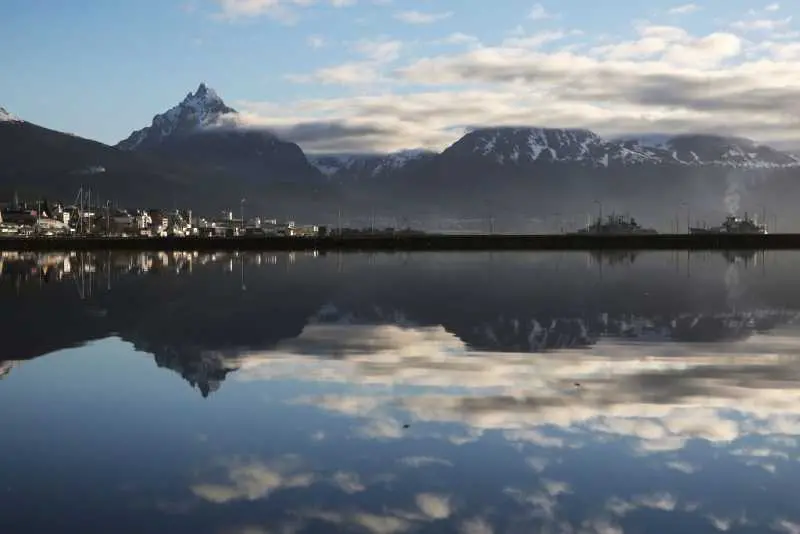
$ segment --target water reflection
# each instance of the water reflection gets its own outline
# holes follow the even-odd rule
[[[369,532],[550,533],[800,531],[800,516],[794,504],[800,453],[800,348],[797,322],[800,298],[793,276],[797,253],[768,253],[740,262],[723,254],[639,253],[634,256],[573,254],[264,255],[139,254],[5,255],[0,283],[5,346],[0,363],[0,406],[4,407],[4,438],[0,443],[0,532],[70,532],[74,531],[260,533]]]

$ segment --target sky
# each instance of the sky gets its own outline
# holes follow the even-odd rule
[[[389,151],[412,148],[441,149],[457,140],[469,127],[511,125],[588,128],[604,136],[638,133],[717,132],[746,136],[780,147],[800,147],[800,3],[747,0],[672,1],[500,0],[73,0],[3,0],[0,4],[0,106],[30,122],[114,145],[205,82],[242,115],[243,122],[276,131],[311,152]]]

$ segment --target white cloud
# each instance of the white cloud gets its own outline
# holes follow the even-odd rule
[[[218,18],[232,21],[242,19],[267,16],[286,22],[294,22],[296,18],[295,8],[303,8],[317,4],[316,0],[215,0],[219,7]],[[329,4],[335,7],[344,7],[356,4],[356,0],[326,0]]]
[[[747,31],[754,31],[773,32],[787,27],[792,21],[792,17],[791,16],[781,19],[757,18],[737,21],[731,24],[731,27],[738,30]]]
[[[698,5],[691,3],[679,5],[668,10],[669,14],[677,15],[694,13],[700,9]]]
[[[423,456],[415,456],[411,457],[405,457],[398,460],[400,464],[415,468],[419,468],[432,465],[439,465],[449,467],[453,466],[452,462],[447,460],[433,457]]]
[[[307,43],[311,48],[318,49],[324,47],[326,43],[324,38],[318,35],[312,35],[307,38]]]
[[[435,44],[460,45],[480,45],[480,40],[475,36],[459,32],[454,32],[442,39],[435,41]]]
[[[627,438],[639,452],[679,451],[693,439],[724,446],[749,435],[762,440],[769,436],[800,437],[800,388],[787,389],[787,381],[800,376],[800,348],[793,337],[757,336],[740,346],[726,346],[717,354],[713,345],[706,345],[702,354],[694,347],[671,344],[661,357],[656,346],[601,343],[585,351],[562,351],[552,355],[542,354],[532,361],[529,354],[466,352],[461,342],[437,328],[330,325],[321,331],[314,327],[274,351],[242,355],[238,379],[255,380],[287,378],[336,383],[415,387],[414,395],[331,395],[299,398],[299,402],[356,418],[358,433],[365,438],[396,439],[413,430],[404,430],[398,416],[414,422],[460,424],[470,440],[486,431],[501,431],[507,440],[547,447],[571,446],[595,436]],[[749,449],[738,447],[744,458],[760,461],[785,458],[783,451],[760,444]],[[668,467],[686,472],[692,469],[673,456]],[[614,381],[607,380],[607,368],[614,367]],[[583,385],[579,394],[571,386],[575,380]],[[730,360],[730,351],[739,349],[734,365]],[[425,460],[408,460],[408,465],[425,464]],[[775,377],[749,381],[746,376]],[[470,394],[451,392],[456,386]],[[466,355],[454,359],[453,353]]]
[[[484,519],[479,517],[464,520],[459,527],[459,534],[493,534],[494,531],[490,524]]]
[[[403,46],[402,42],[398,40],[384,39],[363,39],[354,44],[353,49],[360,55],[370,60],[381,64],[390,63],[398,59]]]
[[[765,7],[765,11],[772,12],[780,10],[780,4],[778,3],[771,3]]]
[[[416,495],[415,501],[421,512],[430,519],[435,520],[446,519],[451,515],[452,509],[449,496],[427,493]]]
[[[282,489],[289,488],[306,487],[311,485],[315,479],[312,473],[297,472],[301,466],[297,457],[288,455],[268,464],[256,460],[248,461],[232,460],[227,462],[226,469],[226,475],[227,481],[222,483],[206,483],[196,484],[191,487],[191,491],[197,496],[208,501],[220,504],[238,500],[247,500],[252,501],[265,498],[271,494]]]
[[[493,46],[463,34],[446,35],[437,41],[464,48],[423,57],[397,56],[390,64],[373,61],[354,48],[355,59],[296,76],[294,80],[353,87],[359,94],[335,98],[302,100],[278,106],[250,101],[234,103],[243,111],[248,124],[270,127],[312,152],[369,150],[386,151],[417,147],[442,149],[462,135],[464,126],[523,124],[588,128],[609,136],[627,133],[706,131],[723,131],[781,145],[800,144],[800,132],[794,119],[800,112],[800,42],[790,36],[754,43],[742,37],[743,28],[694,35],[682,27],[636,23],[634,40],[611,40],[583,50],[580,46],[591,42],[569,29],[501,36]]]
[[[351,494],[361,492],[365,490],[366,488],[360,480],[358,474],[354,473],[340,471],[335,473],[332,478],[332,483],[341,489],[344,493]]]
[[[677,504],[677,500],[674,496],[667,492],[660,492],[651,494],[637,495],[627,500],[616,497],[610,498],[606,504],[606,509],[613,514],[617,516],[624,516],[637,509],[644,508],[655,509],[665,511],[672,511],[676,509]]]
[[[800,534],[800,523],[796,523],[785,519],[781,519],[774,522],[772,526],[773,530],[787,534]]]
[[[395,14],[395,18],[406,23],[418,25],[423,24],[429,24],[449,18],[454,14],[451,12],[425,12],[414,10],[408,10],[406,11],[402,11]]]
[[[668,468],[687,474],[692,474],[698,471],[698,468],[690,463],[681,461],[671,461],[666,464]]]
[[[364,40],[353,43],[350,48],[361,57],[358,61],[354,61],[320,69],[309,75],[299,75],[295,74],[287,75],[286,78],[297,83],[319,83],[325,85],[342,85],[346,86],[367,85],[372,85],[387,81],[381,69],[397,60],[403,47],[403,42],[396,40],[382,39]]]
[[[537,473],[542,473],[546,469],[550,462],[547,458],[539,457],[528,457],[525,461],[527,465]]]
[[[525,441],[546,448],[561,448],[565,446],[565,442],[562,438],[558,438],[545,435],[539,431],[534,429],[529,429],[525,430],[521,430],[509,431],[504,434],[505,438],[510,441]]]
[[[528,18],[535,21],[544,20],[554,18],[555,15],[547,11],[547,10],[542,4],[536,3],[531,9],[528,15]]]

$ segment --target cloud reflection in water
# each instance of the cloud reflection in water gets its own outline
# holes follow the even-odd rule
[[[659,480],[667,487],[683,477],[712,484],[722,468],[734,469],[736,478],[753,484],[737,490],[740,501],[776,476],[786,477],[797,470],[796,436],[800,436],[800,345],[791,332],[754,336],[737,343],[656,345],[603,340],[591,348],[543,353],[497,353],[473,351],[443,329],[376,325],[327,325],[321,330],[312,324],[295,340],[280,344],[276,350],[241,354],[236,363],[240,368],[232,379],[247,382],[290,380],[305,384],[304,391],[327,384],[337,385],[337,393],[305,394],[286,399],[289,406],[308,406],[351,422],[350,439],[377,440],[373,446],[394,441],[441,442],[437,454],[407,455],[393,460],[399,466],[420,469],[465,468],[450,447],[477,446],[501,455],[518,455],[519,468],[528,473],[514,481],[475,481],[488,487],[499,483],[504,519],[496,517],[498,504],[484,511],[457,506],[464,501],[456,487],[449,487],[450,495],[428,491],[416,496],[413,507],[384,509],[385,515],[357,512],[305,511],[304,520],[320,520],[348,530],[353,526],[372,533],[417,531],[428,520],[449,520],[447,529],[462,532],[551,532],[623,532],[626,523],[651,525],[651,532],[667,532],[653,514],[671,513],[696,531],[731,531],[751,525],[790,533],[796,519],[789,508],[778,506],[742,511],[684,483],[677,484],[685,495],[656,487]],[[574,467],[609,449],[633,471],[647,471],[654,460],[661,474],[651,480],[611,481],[602,489]],[[576,515],[575,502],[602,502]],[[750,468],[759,469],[764,475],[743,474]],[[497,437],[506,443],[505,453],[498,449]],[[402,421],[411,421],[410,429],[402,429]],[[363,488],[366,495],[379,485]]]

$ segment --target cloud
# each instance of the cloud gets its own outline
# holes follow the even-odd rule
[[[425,12],[414,10],[408,10],[396,13],[395,18],[403,22],[416,25],[429,24],[449,18],[454,14],[450,11],[446,12]]]
[[[494,530],[491,526],[485,519],[478,517],[463,521],[459,528],[459,534],[493,534]]]
[[[789,534],[800,534],[800,523],[796,523],[785,519],[781,519],[774,522],[772,526],[772,529],[778,532]]]
[[[537,3],[532,8],[528,15],[528,18],[535,21],[550,19],[556,17],[552,13],[548,12],[545,7],[541,4]]]
[[[326,43],[324,38],[318,35],[312,35],[307,38],[307,43],[310,47],[314,49],[318,49],[324,47]]]
[[[416,495],[414,499],[416,508],[408,510],[385,508],[381,514],[359,511],[299,510],[292,513],[303,520],[311,519],[337,525],[348,531],[364,531],[374,534],[396,534],[416,530],[421,524],[449,518],[454,511],[449,496],[430,493],[422,493]]]
[[[672,511],[676,509],[677,504],[677,500],[674,496],[667,492],[660,492],[649,494],[639,495],[635,496],[628,500],[615,497],[610,498],[606,504],[606,509],[613,514],[621,517],[641,508],[646,508],[667,511]]]
[[[434,465],[439,465],[449,467],[453,467],[453,463],[447,460],[433,457],[423,456],[415,456],[411,457],[407,457],[401,458],[398,462],[409,467],[418,468]]]
[[[475,36],[459,32],[454,32],[442,39],[437,40],[434,42],[435,44],[458,45],[480,45],[480,40]]]
[[[452,513],[450,497],[436,494],[426,493],[415,496],[415,502],[424,515],[433,520],[439,520],[448,518]]]
[[[397,534],[409,531],[414,526],[413,522],[405,518],[387,514],[383,515],[363,512],[353,512],[349,513],[322,511],[307,511],[300,514],[305,517],[327,522],[328,523],[340,525],[348,525],[368,532],[371,534]]]
[[[301,81],[352,87],[357,94],[325,99],[306,99],[279,106],[251,101],[235,103],[254,123],[273,128],[310,151],[389,151],[410,148],[442,149],[459,138],[467,125],[536,125],[589,128],[604,136],[641,133],[725,132],[783,146],[800,145],[800,133],[796,119],[800,110],[800,42],[788,38],[753,42],[745,38],[745,26],[696,35],[683,28],[639,22],[634,27],[634,39],[593,42],[570,28],[500,36],[493,45],[462,34],[445,35],[436,42],[449,42],[447,51],[421,56],[409,53],[389,63],[373,62],[354,49],[357,58],[295,77]],[[760,25],[755,17],[748,25]]]
[[[674,470],[687,474],[692,474],[698,471],[698,468],[687,462],[677,461],[671,461],[666,464],[667,468]]]
[[[553,437],[543,435],[540,431],[533,429],[528,429],[526,430],[518,430],[506,432],[503,436],[510,441],[525,441],[546,448],[561,448],[565,446],[564,439]]]
[[[787,27],[792,22],[792,17],[791,16],[781,19],[766,19],[768,18],[742,20],[731,23],[732,28],[745,31],[752,31],[773,32]]]
[[[527,443],[546,448],[574,446],[591,439],[626,439],[639,454],[680,450],[696,439],[723,447],[747,436],[763,440],[767,437],[793,438],[800,435],[800,387],[800,350],[794,337],[756,336],[739,346],[705,344],[701,353],[696,347],[671,344],[667,347],[604,342],[582,351],[563,350],[554,355],[540,354],[533,363],[529,354],[466,352],[463,344],[442,329],[359,325],[312,325],[293,341],[282,344],[275,351],[244,354],[239,361],[238,379],[251,380],[298,378],[306,381],[414,387],[414,395],[327,395],[299,398],[294,401],[357,419],[357,435],[370,439],[398,439],[407,434],[398,418],[419,423],[459,424],[470,441],[488,431],[498,431],[511,443]],[[780,444],[792,441],[780,440],[771,448],[765,444],[733,448],[747,459],[763,462],[786,456]],[[686,472],[692,469],[673,456],[668,467]],[[425,460],[406,460],[407,465],[424,464]],[[613,380],[606,375],[609,365],[614,365]],[[579,392],[571,385],[575,380],[583,385]]]
[[[364,39],[352,44],[351,49],[362,57],[357,61],[352,61],[329,67],[323,67],[310,74],[289,74],[285,76],[288,80],[298,83],[316,83],[326,85],[340,85],[347,86],[385,84],[387,80],[382,72],[382,68],[398,59],[403,46],[402,42],[397,40],[379,39],[368,40]]]
[[[556,516],[556,510],[558,506],[558,499],[560,495],[568,494],[572,492],[569,485],[565,482],[555,481],[547,479],[540,479],[538,488],[531,492],[527,492],[517,488],[506,488],[503,492],[519,504],[530,508],[533,516],[542,519],[553,520]]]
[[[266,16],[288,23],[294,22],[297,17],[294,8],[303,8],[316,4],[315,0],[215,0],[219,7],[219,12],[216,16],[220,19],[231,21]],[[327,0],[329,4],[335,7],[344,7],[356,4],[356,0]]]
[[[693,13],[701,9],[698,5],[691,3],[679,5],[669,9],[668,12],[669,14],[678,15]]]
[[[316,480],[312,473],[297,472],[301,466],[298,458],[292,455],[288,455],[268,464],[256,460],[246,461],[235,459],[226,462],[225,468],[227,481],[222,483],[204,483],[192,485],[191,490],[196,496],[208,501],[219,504],[240,500],[252,501],[262,499],[279,490],[290,488],[308,487]]]
[[[338,487],[344,492],[348,494],[358,493],[365,490],[366,488],[360,481],[358,474],[345,472],[336,472],[332,478],[332,483]]]
[[[537,473],[542,473],[546,469],[550,462],[547,458],[539,457],[529,457],[525,459],[526,464]]]
[[[765,11],[772,12],[777,11],[781,8],[779,3],[771,3],[765,7]]]
[[[362,39],[353,44],[353,48],[356,52],[370,60],[382,64],[391,63],[399,58],[403,44],[400,40],[384,39]]]

